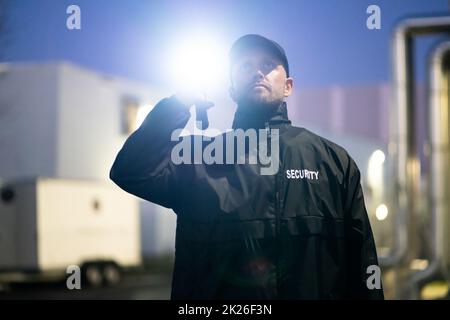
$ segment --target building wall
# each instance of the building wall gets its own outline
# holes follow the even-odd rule
[[[57,176],[91,179],[109,180],[109,171],[117,153],[120,149],[127,136],[121,132],[122,110],[123,96],[131,96],[144,103],[154,104],[158,92],[142,84],[133,83],[120,79],[104,76],[95,72],[65,63],[58,68],[58,100],[59,112],[58,117]]]
[[[355,136],[384,144],[388,144],[389,134],[389,116],[390,92],[388,84],[375,84],[373,85],[335,86],[324,88],[296,88],[293,95],[289,99],[289,114],[293,123],[307,128],[310,126],[317,127],[333,134]]]
[[[39,175],[54,176],[56,172],[56,129],[58,109],[57,102],[57,66],[49,64],[17,64],[11,67],[5,66],[0,74],[0,179],[7,180]]]

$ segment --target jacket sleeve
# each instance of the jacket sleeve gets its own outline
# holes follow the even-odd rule
[[[161,100],[147,116],[143,123],[126,141],[116,157],[110,172],[110,179],[124,190],[136,196],[168,208],[175,208],[180,204],[183,175],[183,165],[174,165],[171,160],[171,149],[178,141],[170,141],[173,130],[184,128],[190,117],[189,108],[179,102],[174,96]]]
[[[348,297],[352,299],[384,299],[384,295],[381,280],[381,273],[378,264],[377,253],[368,215],[366,210],[363,193],[360,181],[361,175],[356,164],[351,157],[346,179],[347,183],[347,187],[345,199],[346,245],[347,257],[347,283]]]

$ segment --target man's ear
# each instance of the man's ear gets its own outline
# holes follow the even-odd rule
[[[231,98],[234,102],[236,102],[236,98],[235,91],[233,86],[230,86],[229,89],[229,94]]]
[[[284,97],[286,97],[290,96],[293,90],[293,78],[287,78],[285,82]]]

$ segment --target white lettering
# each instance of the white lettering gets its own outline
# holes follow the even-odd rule
[[[306,169],[299,169],[301,170],[295,169],[289,169],[287,170],[286,171],[286,175],[287,179],[299,179],[318,180],[319,178],[319,171],[314,171]]]
[[[186,303],[184,307],[179,307],[178,312],[179,315],[205,315],[207,319],[211,314],[212,310],[213,307],[189,306]]]

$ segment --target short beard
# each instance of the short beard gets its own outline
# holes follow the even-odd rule
[[[255,109],[255,111],[272,110],[278,107],[284,100],[282,97],[282,99],[270,100],[255,98],[257,99],[253,98],[242,97],[237,101],[237,105],[246,109],[251,110]]]

